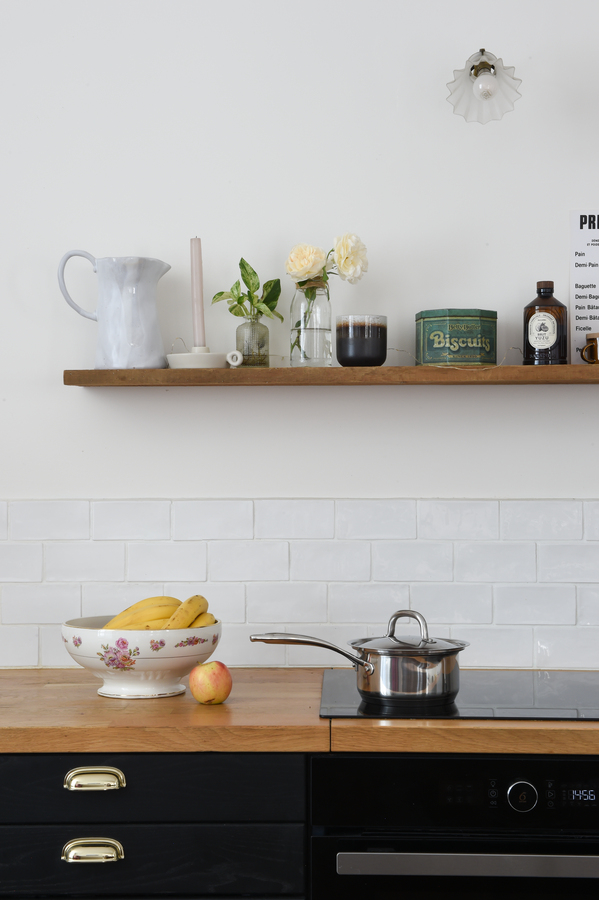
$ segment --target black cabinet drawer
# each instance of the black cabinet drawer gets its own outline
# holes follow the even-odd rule
[[[303,822],[305,818],[305,757],[300,754],[202,753],[99,754],[52,754],[0,755],[0,824],[80,822],[157,822]],[[125,774],[126,784],[124,788],[102,791],[70,791],[63,787],[64,777],[72,768],[95,765],[115,767]]]
[[[147,898],[165,895],[196,898],[241,895],[260,897],[302,895],[304,890],[304,826],[300,824],[172,825],[125,825],[113,820],[100,828],[67,825],[0,827],[0,896],[37,897],[128,897],[137,895]],[[86,837],[112,838],[123,844],[124,858],[115,862],[101,863],[67,863],[60,858],[66,841]]]

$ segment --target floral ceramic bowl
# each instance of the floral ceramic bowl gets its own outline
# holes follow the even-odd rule
[[[73,619],[62,624],[62,638],[66,649],[74,660],[103,681],[102,687],[98,689],[98,694],[107,697],[126,699],[157,698],[183,693],[186,687],[179,682],[199,663],[203,663],[212,655],[221,637],[221,622],[199,628],[164,630],[130,630],[106,629],[102,626],[111,618],[105,616]]]

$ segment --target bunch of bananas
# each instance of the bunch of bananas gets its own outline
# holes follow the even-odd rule
[[[109,621],[103,628],[107,629],[132,630],[151,630],[197,628],[215,624],[216,620],[214,616],[208,612],[208,602],[202,595],[195,595],[182,602],[175,598],[163,596],[148,598],[140,601],[127,608]]]

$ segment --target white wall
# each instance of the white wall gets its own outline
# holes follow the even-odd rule
[[[557,297],[568,300],[568,211],[595,203],[597,139],[595,40],[599,10],[594,0],[504,0],[499,9],[468,0],[419,4],[401,0],[307,0],[299,6],[286,0],[52,0],[3,0],[0,11],[3,51],[0,57],[1,152],[2,453],[1,498],[370,497],[598,497],[598,468],[590,465],[597,446],[596,398],[595,387],[427,387],[415,388],[83,389],[61,385],[63,368],[93,368],[96,325],[69,310],[57,288],[56,265],[64,252],[77,246],[98,256],[137,254],[161,257],[173,267],[159,284],[161,326],[167,348],[178,335],[191,342],[189,237],[203,238],[206,298],[231,285],[243,254],[265,278],[280,276],[284,285],[281,309],[287,316],[293,288],[283,266],[291,245],[302,240],[329,247],[336,234],[354,229],[369,247],[370,271],[359,285],[334,283],[333,311],[386,313],[391,337],[388,364],[410,363],[416,311],[437,306],[478,306],[499,311],[499,358],[518,363],[522,308],[534,295],[537,279],[555,279]],[[446,84],[482,44],[517,70],[523,97],[501,122],[467,125],[446,102]],[[214,350],[231,348],[237,323],[221,304],[206,310],[208,341]],[[67,271],[68,286],[81,305],[94,308],[95,276],[86,260],[72,260]],[[288,320],[271,325],[271,352],[282,358],[287,351]]]

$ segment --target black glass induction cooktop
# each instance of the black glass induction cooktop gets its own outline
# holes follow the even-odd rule
[[[403,718],[502,719],[558,720],[574,719],[599,720],[599,671],[547,670],[522,670],[460,669],[460,688],[454,703],[440,706],[390,707],[365,703],[358,692],[356,673],[353,668],[324,670],[321,700],[320,718]]]

